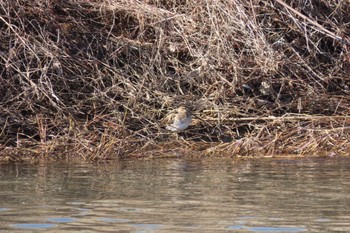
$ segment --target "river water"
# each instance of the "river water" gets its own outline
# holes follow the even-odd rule
[[[124,161],[119,161],[112,164],[96,163],[75,164],[53,163],[32,165],[28,164],[0,164],[0,232],[218,232],[350,232],[350,158],[313,158],[287,159],[281,158],[236,160],[224,158],[202,159],[163,159]]]

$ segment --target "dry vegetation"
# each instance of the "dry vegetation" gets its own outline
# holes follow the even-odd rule
[[[349,74],[350,66],[350,2],[330,0],[210,0],[206,1],[174,0],[6,0],[0,2],[0,159],[18,161],[27,158],[44,158],[111,159],[134,156],[176,156],[182,153],[219,156],[293,154],[300,155],[321,154],[330,155],[349,154],[350,148],[350,78]],[[196,119],[188,131],[177,137],[166,131],[159,123],[168,111],[185,104],[192,108]]]

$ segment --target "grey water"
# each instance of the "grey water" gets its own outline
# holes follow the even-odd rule
[[[350,232],[350,158],[310,158],[288,159],[284,158],[236,159],[221,158],[181,159],[164,159],[121,161],[110,163],[79,163],[11,164],[0,164],[0,232],[177,232]]]

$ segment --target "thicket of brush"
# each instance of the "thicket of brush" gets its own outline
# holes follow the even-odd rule
[[[180,0],[147,0],[143,1],[111,0],[0,0],[0,158],[19,161],[27,156],[48,158],[75,157],[81,159],[111,159],[126,156],[177,155],[181,152],[192,154],[243,155],[302,154],[323,154],[334,155],[350,153],[349,113],[350,109],[350,54],[350,2],[330,0],[217,0],[202,1]],[[178,137],[167,132],[159,122],[172,109],[182,105],[187,105],[192,108],[195,118],[194,124]]]

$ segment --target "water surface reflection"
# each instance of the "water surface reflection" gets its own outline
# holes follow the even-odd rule
[[[135,161],[123,161],[113,164],[66,164],[60,163],[40,165],[0,165],[0,230],[15,232],[42,229],[46,232],[80,231],[95,232],[217,232],[320,232],[340,231],[350,232],[350,201],[348,197],[350,180],[350,164],[348,158],[330,159],[257,159],[251,160],[213,159],[191,159]]]

